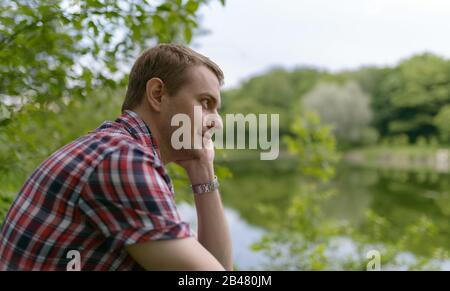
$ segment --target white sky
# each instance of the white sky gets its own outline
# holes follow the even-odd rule
[[[227,0],[225,7],[221,6],[218,0],[213,0],[210,4],[202,8],[201,26],[209,30],[210,34],[196,38],[191,46],[211,58],[221,66],[225,74],[225,88],[236,86],[239,82],[277,65],[290,68],[300,65],[311,65],[335,71],[356,68],[363,65],[392,65],[405,58],[417,53],[428,51],[450,58],[450,0],[444,0]]]

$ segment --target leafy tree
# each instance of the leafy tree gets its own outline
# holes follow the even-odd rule
[[[345,143],[361,143],[372,117],[372,112],[370,106],[370,97],[360,89],[357,83],[353,82],[347,82],[343,87],[334,84],[328,83],[321,83],[303,97],[303,103],[308,110],[312,110],[318,113],[321,119],[325,123],[331,123],[334,127],[334,132],[338,140]]]
[[[418,136],[430,137],[437,134],[437,128],[433,121],[434,116],[438,113],[441,107],[450,102],[450,62],[438,56],[430,54],[421,54],[413,57],[402,62],[397,66],[385,72],[384,77],[380,80],[378,92],[374,95],[375,123],[377,127],[382,135],[388,135],[407,134],[413,143]]]
[[[280,114],[280,133],[283,134],[290,132],[290,127],[299,113],[300,107],[297,99],[311,89],[323,74],[321,71],[311,68],[300,68],[290,71],[280,68],[276,68],[262,75],[253,77],[246,81],[237,89],[225,91],[223,95],[224,111],[231,113],[240,113],[244,114],[253,113],[276,113]]]
[[[356,82],[363,93],[369,96],[369,103],[372,114],[366,116],[373,128],[367,126],[356,135],[353,130],[351,135],[360,136],[355,140],[363,144],[370,144],[381,138],[406,134],[409,141],[414,143],[419,136],[429,139],[439,134],[437,125],[434,120],[440,109],[450,102],[450,61],[436,55],[425,53],[404,60],[394,67],[363,67],[359,69],[332,73],[312,68],[299,68],[292,70],[276,68],[265,73],[251,78],[244,82],[240,87],[224,92],[224,108],[226,112],[257,113],[280,113],[280,134],[291,134],[289,127],[299,114],[301,110],[297,100],[302,99],[319,83],[333,83],[344,88],[347,82],[352,81]],[[340,142],[345,141],[338,136]]]
[[[433,121],[435,125],[439,130],[443,142],[450,142],[450,104],[445,106],[444,106],[435,117]]]
[[[143,48],[157,42],[184,42],[189,43],[198,26],[197,20],[199,7],[210,0],[170,0],[151,2],[143,0],[131,1],[99,0],[69,0],[65,1],[47,0],[43,1],[31,0],[20,0],[12,1],[0,0],[0,75],[0,101],[3,119],[11,118],[5,111],[17,110],[18,104],[36,103],[46,109],[52,102],[62,106],[65,98],[85,98],[94,87],[113,87],[123,85],[127,82],[122,70]],[[12,107],[7,105],[16,104]]]

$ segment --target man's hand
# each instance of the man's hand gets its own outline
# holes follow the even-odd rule
[[[215,154],[212,139],[206,136],[203,140],[203,148],[192,150],[195,151],[194,158],[189,159],[185,160],[179,160],[174,162],[176,163],[185,169],[191,183],[192,184],[201,184],[211,182],[214,178],[214,170],[213,163]]]

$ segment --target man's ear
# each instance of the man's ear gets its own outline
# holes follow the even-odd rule
[[[153,78],[149,80],[148,80],[146,84],[146,94],[145,96],[147,101],[152,109],[158,112],[160,112],[161,108],[161,100],[164,93],[164,83],[161,79],[157,78]]]

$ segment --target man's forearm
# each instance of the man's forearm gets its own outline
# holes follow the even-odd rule
[[[223,266],[227,270],[232,270],[233,266],[232,259],[232,247],[228,224],[224,212],[219,191],[218,190],[208,193],[194,195],[198,221],[198,240]],[[197,169],[188,174],[192,184],[206,183],[214,178],[214,172],[212,167],[208,167],[207,169]]]
[[[232,270],[232,258],[231,241],[228,226],[224,212],[219,192],[216,189],[216,191],[202,195],[195,195],[195,202],[197,211],[198,223],[198,237],[199,241],[210,253],[214,255],[219,262],[223,265],[226,270]]]

